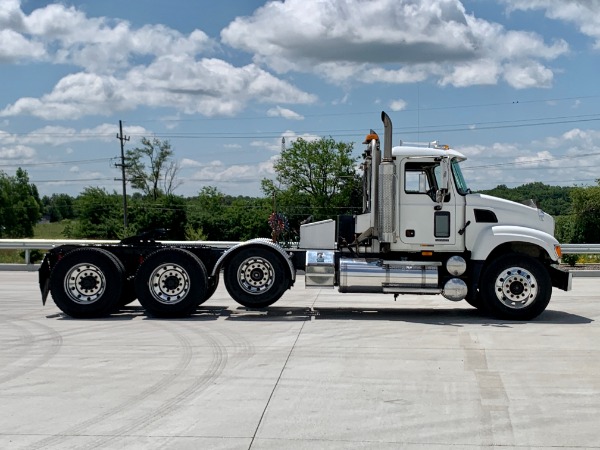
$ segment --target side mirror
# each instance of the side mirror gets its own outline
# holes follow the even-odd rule
[[[440,189],[443,190],[448,191],[449,185],[451,166],[451,162],[449,157],[443,157],[440,163],[441,171],[441,184]]]
[[[436,202],[441,205],[449,189],[450,178],[451,170],[451,160],[447,157],[443,157],[440,162],[441,176],[441,182],[439,188],[436,192]]]
[[[427,177],[425,173],[420,173],[419,176],[419,193],[423,194],[427,192]]]

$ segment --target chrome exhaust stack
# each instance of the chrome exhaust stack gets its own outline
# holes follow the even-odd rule
[[[379,217],[378,224],[379,230],[378,235],[380,243],[389,243],[396,242],[395,229],[396,178],[395,167],[392,155],[392,122],[388,115],[383,110],[381,116],[384,126],[384,149],[383,158],[379,166],[379,180],[378,197]]]

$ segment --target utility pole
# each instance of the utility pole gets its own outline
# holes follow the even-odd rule
[[[115,164],[116,167],[120,167],[122,172],[122,180],[123,202],[123,206],[124,214],[123,218],[124,230],[126,233],[128,224],[127,219],[127,205],[126,182],[126,169],[127,165],[125,163],[124,146],[125,142],[130,140],[130,137],[123,135],[122,121],[119,119],[119,133],[116,137],[120,140],[121,158],[121,164]]]

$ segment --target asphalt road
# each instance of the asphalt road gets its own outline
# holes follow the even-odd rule
[[[194,317],[184,320],[155,320],[147,318],[136,303],[116,316],[100,320],[76,320],[66,317],[50,302],[42,308],[35,272],[0,272],[0,449],[120,449],[341,449],[554,448],[565,449],[600,448],[600,299],[598,278],[575,278],[573,292],[556,291],[547,312],[529,324],[488,319],[463,302],[452,303],[440,297],[403,296],[395,303],[392,296],[340,294],[332,290],[305,290],[302,276],[294,289],[268,311],[252,312],[237,306],[221,287]]]

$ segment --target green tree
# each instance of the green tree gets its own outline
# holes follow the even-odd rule
[[[355,211],[361,206],[360,194],[361,180],[355,170],[357,159],[352,156],[353,143],[336,142],[333,138],[322,138],[316,141],[309,141],[299,138],[288,148],[283,151],[274,165],[276,181],[265,179],[261,182],[263,191],[269,197],[274,199],[275,207],[289,216],[305,216],[312,215],[314,219],[321,219]]]
[[[33,230],[35,225],[41,217],[41,202],[37,188],[34,184],[30,184],[28,175],[25,170],[18,168],[14,177],[12,177],[0,171],[0,237],[7,238],[26,238],[33,237]]]
[[[268,220],[271,210],[271,204],[270,199],[243,197],[234,197],[223,194],[215,187],[207,186],[202,188],[197,197],[192,198],[188,200],[188,237],[199,236],[204,239],[215,240],[240,241],[258,237],[269,237],[270,233],[268,224]]]
[[[155,200],[161,195],[172,195],[174,191],[180,184],[177,179],[177,174],[179,170],[179,164],[172,159],[173,155],[173,151],[168,140],[162,141],[156,138],[151,140],[144,137],[141,140],[142,147],[137,147],[126,151],[127,164],[126,172],[133,188],[141,190],[143,194]]]
[[[64,234],[69,238],[106,239],[119,239],[123,237],[123,225],[122,196],[114,192],[111,194],[104,189],[96,187],[86,187],[81,195],[75,199],[74,206],[77,216],[77,220],[67,225],[65,229]]]
[[[165,231],[164,239],[173,240],[186,240],[186,234],[187,222],[186,204],[185,200],[181,197],[173,195],[163,195],[154,200],[146,198],[138,198],[133,200],[129,209],[129,228],[128,232],[132,235],[140,232],[156,230],[160,229]]]
[[[493,189],[478,191],[481,193],[491,195],[513,201],[520,202],[533,199],[537,206],[546,212],[554,216],[559,216],[571,213],[571,201],[570,192],[575,188],[571,187],[546,185],[540,182],[529,183],[513,188],[509,188],[505,185],[500,185]]]
[[[271,204],[270,199],[245,197],[241,197],[230,198],[231,202],[225,210],[225,218],[228,225],[225,240],[242,241],[259,237],[270,237],[270,229],[268,223],[268,219],[271,212]]]
[[[42,202],[44,210],[44,214],[48,216],[50,222],[57,222],[66,219],[72,219],[75,217],[74,206],[74,198],[67,194],[53,194],[49,197],[45,195],[42,199]]]
[[[565,242],[578,243],[600,243],[600,182],[598,186],[582,187],[574,188],[571,192],[573,216],[571,216],[572,222],[570,225],[570,239]]]
[[[188,200],[188,225],[191,230],[202,230],[202,234],[208,239],[215,240],[226,240],[223,236],[227,226],[225,219],[225,195],[219,191],[216,187],[210,186],[205,186],[200,190],[199,195]]]

